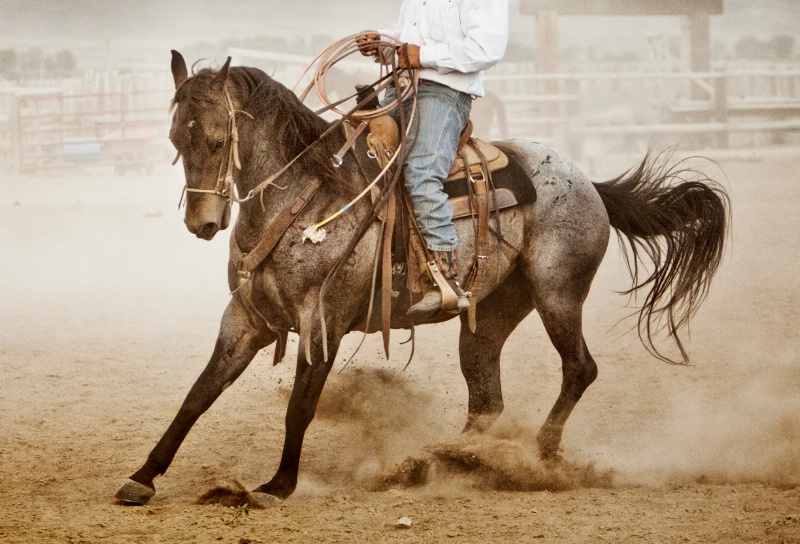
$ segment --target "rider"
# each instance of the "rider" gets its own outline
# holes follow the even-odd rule
[[[473,99],[484,95],[483,72],[501,60],[505,52],[508,39],[508,0],[402,0],[396,31],[380,31],[394,37],[404,45],[397,48],[397,62],[400,68],[415,68],[419,70],[416,117],[424,120],[421,129],[416,118],[408,137],[409,153],[403,167],[405,186],[410,195],[416,220],[425,243],[445,277],[457,292],[459,312],[469,307],[468,296],[457,283],[457,237],[452,215],[452,208],[443,189],[443,184],[456,157],[459,138],[468,121]],[[411,307],[408,312],[409,317],[418,318],[432,315],[441,308],[442,296],[436,285],[426,285],[426,291],[421,301]],[[363,55],[378,55],[378,48],[366,45],[364,37],[359,46]],[[396,90],[390,87],[382,100],[383,106],[396,99]],[[410,117],[412,96],[402,110]],[[377,40],[380,36],[371,32],[368,39]]]

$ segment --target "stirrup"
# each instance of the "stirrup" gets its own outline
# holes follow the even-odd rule
[[[416,319],[431,316],[443,310],[442,305],[442,297],[440,289],[434,285],[425,293],[422,299],[408,309],[406,315],[412,319]],[[450,310],[459,313],[469,309],[470,305],[469,297],[470,293],[463,291],[460,287],[456,285],[454,290],[456,293],[456,304],[454,309]]]
[[[456,281],[451,284],[444,276],[438,263],[435,259],[427,262],[427,267],[435,285],[439,290],[438,294],[439,308],[442,310],[456,310],[458,306],[458,302],[459,294],[455,291],[458,289],[462,292]]]

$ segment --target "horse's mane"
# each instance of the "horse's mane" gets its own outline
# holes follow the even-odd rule
[[[264,119],[274,129],[271,134],[271,151],[278,153],[280,161],[287,163],[311,146],[297,162],[295,167],[312,173],[324,181],[334,181],[333,186],[350,192],[349,183],[331,161],[332,153],[325,142],[315,143],[330,124],[304,105],[293,92],[261,70],[253,67],[232,67],[229,72],[227,83],[231,96],[238,99],[242,111],[257,120]],[[219,70],[204,68],[195,72],[189,81],[194,80],[194,84],[181,86],[176,92],[173,103],[177,104],[184,100],[214,103],[221,102],[221,97],[211,84]],[[247,139],[247,134],[240,131],[240,138]]]

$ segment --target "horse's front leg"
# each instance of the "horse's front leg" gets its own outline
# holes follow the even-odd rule
[[[319,334],[311,341],[310,352],[312,360],[308,362],[303,344],[300,346],[294,383],[285,418],[285,440],[279,468],[271,480],[255,489],[253,493],[264,493],[281,498],[285,498],[292,494],[296,488],[301,451],[306,430],[313,419],[320,396],[339,347],[342,335],[329,335],[328,344],[328,359],[325,361]]]
[[[214,351],[209,362],[192,387],[174,419],[145,462],[116,493],[115,497],[123,503],[139,505],[144,504],[155,494],[154,478],[164,473],[171,463],[179,447],[198,418],[208,409],[224,390],[238,378],[259,350],[276,340],[276,335],[270,331],[258,329],[250,320],[245,310],[234,296],[223,315],[219,333]]]

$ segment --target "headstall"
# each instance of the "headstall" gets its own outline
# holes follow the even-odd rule
[[[227,110],[228,110],[228,130],[225,143],[229,143],[227,159],[220,163],[217,180],[214,189],[191,188],[187,183],[184,187],[179,206],[182,204],[185,193],[190,193],[213,194],[231,201],[238,200],[235,196],[233,173],[234,168],[241,169],[238,147],[239,136],[236,121],[236,111],[233,102],[227,89],[224,92]],[[174,165],[180,156],[179,151],[173,162]]]

